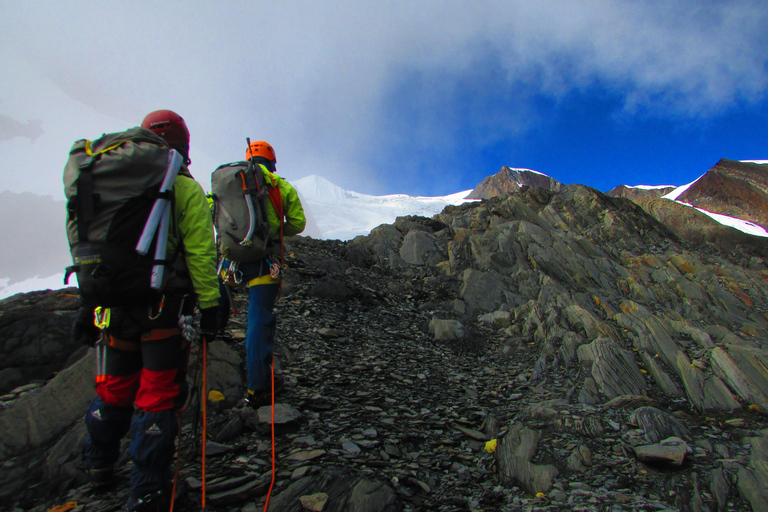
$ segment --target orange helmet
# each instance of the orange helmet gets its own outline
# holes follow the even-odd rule
[[[249,160],[254,157],[262,157],[276,164],[276,158],[274,150],[271,145],[264,141],[255,141],[251,143],[246,151],[245,159]]]

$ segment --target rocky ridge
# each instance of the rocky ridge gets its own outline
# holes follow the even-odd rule
[[[472,192],[466,197],[470,199],[487,199],[493,197],[517,192],[522,186],[534,186],[543,187],[555,191],[562,190],[563,184],[556,180],[546,175],[527,169],[520,169],[503,166],[499,172],[486,178],[478,184]]]
[[[686,511],[765,510],[768,452],[768,268],[762,255],[738,244],[725,251],[714,243],[690,244],[629,200],[613,198],[583,186],[567,186],[560,192],[525,186],[516,194],[448,208],[434,218],[406,217],[347,243],[294,238],[289,243],[289,272],[278,307],[278,358],[287,386],[277,405],[276,479],[270,510],[490,510],[682,510]],[[81,418],[91,393],[92,363],[90,352],[44,385],[11,395],[0,417],[0,454],[4,470],[0,485],[8,510],[42,511],[71,500],[87,511],[118,510],[124,500],[129,463],[121,463],[112,493],[97,493],[84,484],[76,468],[83,434]],[[224,399],[209,404],[208,511],[261,511],[271,480],[269,409],[256,411],[236,407],[241,389],[245,302],[242,292],[235,293],[237,309],[225,339],[211,344],[211,385]],[[200,469],[189,425],[184,433],[182,479],[190,489],[185,510],[196,510],[200,495]],[[71,417],[45,413],[66,396]]]
[[[708,211],[751,221],[768,230],[768,165],[722,159],[676,199],[679,201],[690,204]]]
[[[636,200],[641,198],[652,197],[659,198],[675,190],[675,186],[646,188],[630,186],[620,185],[606,192],[606,195],[613,197],[622,197],[632,200]]]

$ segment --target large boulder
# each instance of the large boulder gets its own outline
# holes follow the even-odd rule
[[[72,324],[80,303],[76,287],[53,291],[49,290],[15,295],[0,301],[0,391],[0,395],[19,385],[35,380],[42,381],[64,368],[69,356],[79,348],[78,342],[72,339],[71,332]]]

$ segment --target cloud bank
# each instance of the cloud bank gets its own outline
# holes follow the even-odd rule
[[[761,1],[549,0],[378,2],[262,2],[235,0],[223,2],[72,2],[7,0],[0,5],[0,60],[4,79],[0,85],[0,190],[32,191],[61,197],[61,171],[71,142],[136,125],[151,110],[170,107],[185,117],[192,133],[192,172],[205,184],[215,165],[243,158],[246,136],[270,141],[277,150],[278,171],[290,179],[313,174],[323,175],[349,190],[380,194],[398,192],[435,196],[475,186],[464,182],[468,162],[537,128],[561,105],[586,92],[615,99],[615,121],[637,116],[690,120],[705,119],[735,106],[765,101],[768,84],[768,5]],[[508,149],[508,163],[514,165],[514,150]],[[482,169],[482,177],[498,169]]]

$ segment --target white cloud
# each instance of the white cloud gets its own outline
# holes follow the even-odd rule
[[[192,172],[200,178],[220,163],[242,158],[246,136],[270,141],[278,152],[278,170],[290,178],[321,173],[348,188],[391,191],[391,181],[403,178],[380,172],[383,165],[397,165],[399,153],[390,157],[381,144],[396,144],[395,154],[406,148],[418,149],[425,157],[410,162],[410,173],[431,160],[442,166],[469,133],[475,149],[524,130],[538,119],[533,99],[541,93],[563,101],[572,91],[598,86],[623,97],[626,109],[652,115],[700,116],[765,96],[768,6],[760,1],[561,0],[460,2],[455,0],[411,2],[296,1],[268,3],[237,0],[221,2],[74,2],[6,0],[0,7],[3,84],[0,88],[0,113],[20,123],[40,119],[44,133],[33,145],[25,139],[0,140],[0,189],[39,190],[57,195],[65,152],[73,140],[138,124],[145,113],[158,108],[174,108],[186,118],[192,132]],[[389,102],[398,100],[410,106],[392,118]],[[25,177],[10,176],[25,164]],[[33,164],[22,160],[35,153]]]

